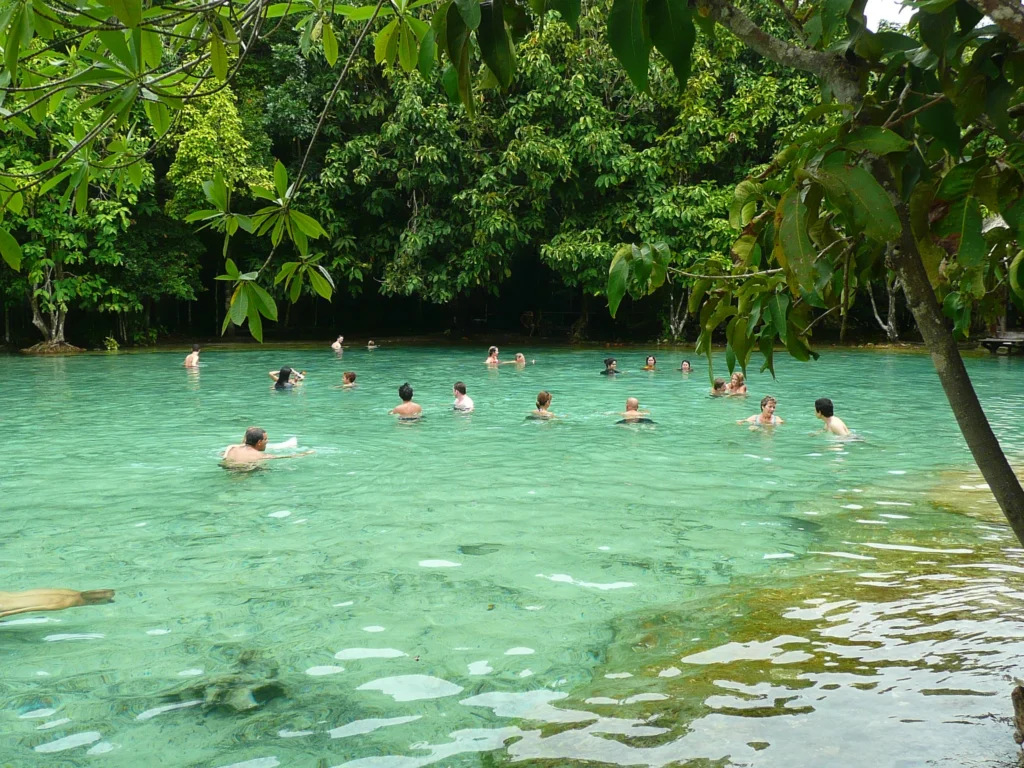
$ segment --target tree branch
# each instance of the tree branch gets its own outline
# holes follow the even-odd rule
[[[1002,30],[1024,44],[1024,8],[1018,0],[967,0],[971,5],[998,25]]]

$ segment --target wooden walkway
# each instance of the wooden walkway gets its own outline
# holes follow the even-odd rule
[[[980,344],[994,354],[1019,354],[1024,353],[1024,332],[1007,332],[997,336],[983,339]]]

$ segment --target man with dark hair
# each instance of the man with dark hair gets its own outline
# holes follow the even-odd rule
[[[298,457],[312,453],[314,451],[307,451],[297,454],[277,455],[265,453],[268,439],[266,431],[258,427],[251,427],[246,430],[242,444],[229,446],[223,454],[223,460],[225,464],[249,464],[260,461],[274,459]]]
[[[839,436],[850,436],[850,431],[843,421],[834,415],[834,406],[832,401],[827,398],[820,398],[815,401],[815,413],[816,417],[824,422],[824,431],[831,434]]]
[[[617,369],[617,362],[615,358],[609,357],[604,360],[605,370],[601,372],[604,375],[614,376],[623,373]]]
[[[453,392],[455,399],[453,406],[455,411],[469,412],[474,410],[474,404],[472,399],[466,395],[467,391],[466,385],[463,382],[459,381],[453,385]]]
[[[410,420],[419,418],[422,412],[422,407],[412,401],[413,395],[413,389],[407,382],[400,386],[398,390],[402,403],[388,412],[399,417],[404,420]]]
[[[200,346],[199,344],[193,344],[191,353],[187,355],[184,361],[184,367],[189,368],[198,368],[199,364]]]

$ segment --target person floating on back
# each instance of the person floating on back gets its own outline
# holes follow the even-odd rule
[[[656,422],[649,418],[649,411],[640,411],[638,398],[631,397],[626,399],[625,411],[619,415],[623,417],[617,424],[653,424]]]
[[[713,397],[727,396],[728,392],[725,380],[721,378],[716,378],[713,382],[711,390],[709,394]]]
[[[343,351],[343,343],[344,339],[343,335],[339,335],[336,340],[336,341],[331,344],[331,348],[336,351]]]
[[[764,426],[772,426],[779,425],[785,422],[775,414],[777,402],[773,396],[765,396],[761,401],[761,413],[738,421],[738,424],[748,424]]]
[[[744,375],[740,372],[734,372],[731,377],[730,383],[727,388],[729,395],[734,396],[748,394]]]
[[[292,458],[312,454],[312,450],[297,454],[265,454],[268,440],[266,431],[258,427],[251,427],[246,430],[242,444],[229,446],[223,454],[223,462],[227,465],[244,465],[272,459]]]
[[[647,371],[652,371],[656,370],[656,357],[652,355],[648,355],[646,359],[645,364],[641,369]]]
[[[193,344],[191,353],[184,358],[184,367],[189,368],[199,368],[200,344]]]
[[[538,393],[536,401],[536,410],[532,411],[527,417],[528,419],[541,420],[545,420],[555,418],[553,414],[549,410],[552,399],[551,393],[547,391],[542,391]]]
[[[402,420],[414,420],[420,418],[422,411],[422,407],[412,401],[413,395],[413,390],[407,381],[399,387],[398,392],[401,399],[402,403],[391,410],[389,414],[397,415]]]
[[[62,610],[72,607],[90,605],[107,604],[112,602],[116,592],[108,589],[80,591],[68,589],[54,589],[36,589],[19,592],[0,592],[0,618],[23,613]]]
[[[849,436],[851,433],[847,426],[841,419],[834,415],[834,406],[832,401],[827,398],[820,398],[815,401],[815,417],[824,421],[824,431],[837,436]]]
[[[470,412],[474,410],[474,404],[472,399],[466,394],[467,390],[466,386],[463,382],[459,381],[453,385],[453,392],[455,399],[453,406],[455,411]]]
[[[614,376],[623,373],[617,369],[617,362],[615,358],[609,357],[604,360],[605,368],[601,373],[603,375]]]

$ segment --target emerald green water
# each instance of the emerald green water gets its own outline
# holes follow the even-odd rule
[[[828,352],[814,365],[779,360],[778,382],[751,369],[749,398],[710,399],[702,361],[688,378],[675,371],[682,355],[659,355],[666,370],[638,372],[646,350],[616,351],[624,377],[600,377],[602,351],[523,350],[536,366],[486,368],[483,349],[384,349],[376,350],[205,351],[198,373],[181,368],[183,353],[6,360],[0,419],[8,447],[0,471],[0,590],[58,587],[117,589],[116,603],[0,621],[0,764],[16,766],[467,766],[504,764],[661,766],[699,760],[749,766],[993,766],[1013,763],[1009,691],[1024,649],[1024,555],[977,477],[926,356]],[[1024,457],[1024,363],[978,358],[967,363],[994,427],[1011,457]],[[219,467],[219,453],[251,424],[317,453],[243,474]],[[864,441],[840,443],[818,434],[812,401],[823,394]],[[778,397],[783,426],[771,432],[737,426],[766,392]],[[412,382],[426,415],[420,423],[400,424],[387,414],[403,381]],[[283,365],[306,369],[309,381],[293,392],[274,392],[266,372]],[[615,426],[627,395],[651,411],[654,428]],[[524,421],[540,388],[553,392],[554,424]],[[451,383],[463,379],[477,406],[473,414],[451,413]],[[268,684],[278,695],[244,712],[245,692]],[[358,372],[358,389],[338,390],[343,369]]]

